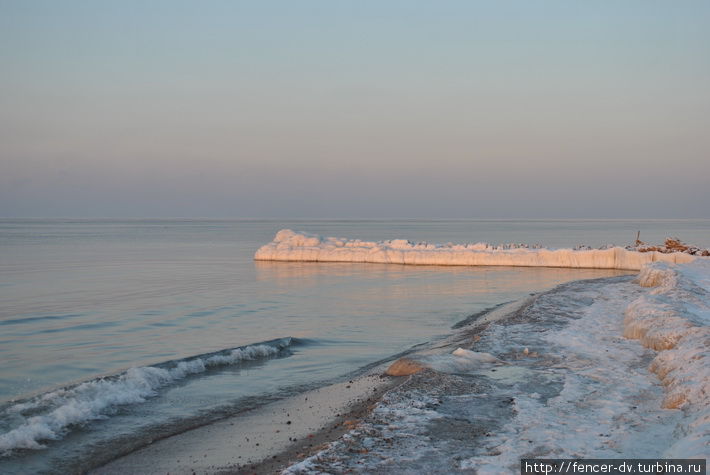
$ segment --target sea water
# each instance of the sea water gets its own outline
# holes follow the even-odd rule
[[[710,220],[632,221],[364,221],[166,220],[5,220],[0,225],[0,472],[78,471],[160,438],[352,373],[363,367],[446,334],[455,323],[476,312],[567,281],[618,275],[615,271],[532,268],[459,268],[336,263],[253,262],[253,252],[285,227],[330,236],[376,240],[400,238],[433,242],[518,242],[556,247],[632,243],[640,229],[642,240],[654,243],[675,235],[695,245],[710,246]]]

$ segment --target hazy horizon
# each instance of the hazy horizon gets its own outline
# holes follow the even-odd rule
[[[415,222],[453,222],[457,221],[518,222],[617,222],[621,221],[640,222],[696,222],[710,221],[710,218],[674,217],[643,218],[635,217],[611,218],[598,217],[592,218],[558,217],[554,218],[526,217],[455,217],[451,218],[439,217],[383,217],[379,218],[359,217],[303,217],[281,216],[268,217],[230,216],[127,216],[0,216],[0,220],[7,221],[112,221],[147,221],[151,220],[164,221],[259,221],[277,222],[282,221],[307,222],[359,222],[379,222],[383,221],[404,222],[410,221]]]
[[[240,219],[707,219],[710,200],[710,2],[690,1],[678,4],[645,1],[572,3],[563,1],[523,2],[328,2],[126,1],[120,2],[0,0],[0,218],[123,218],[186,217]]]

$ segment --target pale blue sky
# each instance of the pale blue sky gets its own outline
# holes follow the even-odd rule
[[[513,217],[710,217],[710,1],[333,1],[64,1],[0,0],[0,216],[142,217],[153,216],[365,218],[404,217],[440,218]]]

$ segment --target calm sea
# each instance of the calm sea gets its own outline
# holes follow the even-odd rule
[[[377,240],[398,238],[434,242],[538,243],[553,247],[632,243],[640,229],[642,240],[655,243],[673,235],[693,244],[710,247],[710,220],[400,221],[298,221],[166,219],[132,220],[3,220],[0,226],[0,472],[59,472],[84,467],[143,443],[339,377],[447,333],[456,322],[485,308],[572,280],[619,275],[616,271],[500,267],[462,268],[360,264],[273,263],[252,261],[254,251],[282,228],[350,238]]]

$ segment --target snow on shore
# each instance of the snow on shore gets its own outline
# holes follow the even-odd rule
[[[706,457],[710,450],[710,262],[703,260],[686,265],[672,266],[660,263],[645,267],[639,275],[638,282],[641,286],[653,288],[628,305],[625,312],[624,325],[624,336],[637,339],[645,346],[660,351],[650,365],[650,370],[656,374],[666,388],[666,395],[662,406],[669,409],[680,408],[689,415],[689,422],[680,429],[681,438],[668,450],[668,455]]]
[[[414,243],[401,239],[376,242],[344,239],[331,237],[325,237],[285,229],[278,232],[271,243],[266,244],[256,251],[254,260],[292,261],[384,263],[427,265],[497,266],[555,267],[639,270],[647,263],[659,261],[673,263],[688,263],[697,258],[689,254],[678,252],[669,253],[656,251],[640,252],[619,247],[600,249],[556,249],[532,248],[517,244],[494,246],[484,243],[438,245],[429,243]]]
[[[489,326],[473,343],[472,351],[488,353],[506,364],[462,364],[459,360],[470,353],[460,350],[436,355],[429,366],[435,369],[412,375],[406,385],[387,394],[369,417],[345,436],[317,454],[285,470],[287,474],[360,472],[395,473],[420,470],[432,473],[472,472],[480,474],[518,473],[520,457],[559,458],[706,458],[710,453],[710,262],[699,260],[690,264],[676,265],[657,263],[644,267],[634,282],[628,277],[572,282],[542,295],[508,321]]]

